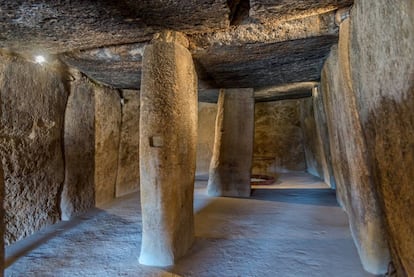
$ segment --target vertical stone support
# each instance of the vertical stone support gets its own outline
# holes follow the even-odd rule
[[[101,206],[112,201],[115,197],[115,191],[118,169],[118,159],[120,139],[121,123],[121,99],[118,93],[118,91],[107,87],[96,86],[95,89],[95,203],[97,207]]]
[[[165,266],[172,265],[179,257],[183,256],[193,243],[194,237],[193,198],[196,155],[197,120],[197,79],[191,55],[187,48],[189,43],[183,34],[166,31],[156,35],[150,45],[146,46],[143,56],[143,70],[141,86],[140,137],[140,155],[141,199],[143,230],[141,252],[139,260],[141,264],[156,266]]]
[[[4,240],[4,231],[5,227],[4,220],[4,207],[3,209],[4,194],[5,190],[4,189],[4,175],[2,167],[0,167],[0,203],[2,203],[0,206],[0,277],[4,276],[5,261]]]
[[[121,119],[121,127],[119,148],[118,161],[118,169],[116,181],[116,197],[120,197],[139,190],[140,177],[139,176],[139,110],[140,108],[139,91],[133,90],[123,90],[122,92],[123,98],[121,112],[122,112]]]
[[[254,98],[253,89],[231,89],[221,90],[219,95],[214,147],[210,167],[208,186],[208,194],[212,196],[250,197],[250,182],[252,162],[254,133]]]
[[[64,127],[65,179],[60,201],[61,219],[68,220],[87,211],[95,205],[95,186],[94,182],[95,158],[95,131],[94,120],[95,116],[94,101],[94,85],[90,82],[78,72],[70,73],[77,78],[70,84],[70,94],[66,105]]]

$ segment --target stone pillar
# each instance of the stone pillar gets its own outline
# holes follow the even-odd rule
[[[250,197],[250,182],[252,162],[254,133],[254,98],[253,89],[227,89],[220,91],[218,103],[218,109],[216,121],[216,128],[213,155],[210,166],[208,186],[208,194],[212,196]]]
[[[156,35],[151,43],[145,48],[143,56],[143,70],[141,86],[140,137],[140,164],[141,186],[141,199],[143,230],[141,253],[138,261],[142,264],[156,266],[165,266],[172,265],[174,261],[185,254],[192,244],[194,239],[193,198],[196,155],[197,117],[197,78],[191,55],[187,48],[189,43],[183,34],[167,31]]]
[[[82,77],[78,71],[70,73],[77,78],[71,83],[70,90],[70,94],[66,105],[64,127],[64,139],[65,179],[61,196],[60,207],[62,220],[69,220],[73,217],[82,214],[95,206],[95,186],[94,182],[95,162],[95,113],[94,86],[86,77]]]
[[[4,277],[5,261],[4,240],[4,231],[5,227],[4,216],[4,212],[3,203],[5,190],[4,187],[4,175],[2,167],[0,167],[0,203],[2,203],[0,206],[0,277]]]

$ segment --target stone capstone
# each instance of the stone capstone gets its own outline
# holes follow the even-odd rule
[[[168,0],[144,1],[134,1],[130,0],[118,1],[90,1],[74,0],[68,1],[20,0],[18,1],[1,1],[0,6],[0,26],[1,34],[0,47],[15,51],[30,53],[40,50],[55,54],[81,49],[98,48],[104,46],[126,44],[147,41],[156,33],[166,28],[185,31],[191,33],[212,31],[229,27],[229,10],[226,0],[198,1],[188,0],[172,1]]]

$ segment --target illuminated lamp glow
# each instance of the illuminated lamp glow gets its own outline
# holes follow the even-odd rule
[[[41,55],[37,55],[36,57],[35,55],[35,62],[39,64],[42,64],[46,62],[46,61],[45,57]]]

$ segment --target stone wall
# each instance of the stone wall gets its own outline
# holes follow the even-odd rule
[[[301,123],[299,106],[301,100],[285,100],[285,101],[258,103],[255,104],[255,125],[254,152],[252,174],[264,174],[276,176],[277,172],[296,171],[302,171],[306,170],[306,164],[303,143],[303,133],[301,129]],[[199,103],[198,129],[197,156],[197,168],[196,175],[200,178],[204,178],[208,173],[214,143],[215,125],[217,110],[217,104],[205,103]]]
[[[0,99],[1,107],[0,150],[4,172],[5,186],[5,198],[4,202],[5,214],[5,243],[9,244],[26,236],[47,225],[57,222],[60,218],[59,211],[60,192],[63,187],[64,180],[63,135],[64,113],[68,95],[60,69],[52,64],[44,66],[25,61],[17,57],[1,56],[0,71]]]
[[[305,152],[307,171],[311,174],[315,176],[323,178],[323,169],[322,165],[326,163],[322,147],[321,138],[318,133],[317,127],[317,123],[315,119],[314,112],[314,107],[313,98],[307,98],[302,100],[300,104],[301,124],[303,131],[304,138]]]
[[[197,149],[196,172],[196,177],[199,179],[204,179],[208,178],[209,168],[214,146],[215,124],[217,113],[217,104],[211,103],[198,103],[198,130]]]
[[[335,188],[335,181],[332,167],[328,134],[325,111],[323,103],[323,97],[322,93],[319,93],[319,88],[316,86],[313,90],[313,97],[301,100],[300,105],[301,123],[304,139],[304,144],[307,172],[324,180],[330,187]]]
[[[95,104],[94,93],[95,87],[87,78],[76,72],[72,72],[76,79],[71,83],[69,99],[66,106],[65,117],[64,140],[65,162],[65,181],[62,193],[60,206],[63,220],[67,220],[86,211],[95,206],[95,182],[94,178],[95,166],[95,119]]]
[[[110,88],[97,86],[95,89],[95,201],[97,206],[107,203],[115,198],[115,191],[118,168],[118,157],[120,142],[121,120],[121,99],[118,91]]]
[[[140,177],[139,174],[139,138],[140,96],[139,91],[133,90],[123,90],[122,93],[123,98],[122,111],[121,127],[119,151],[118,164],[118,169],[116,181],[116,198],[139,190]]]
[[[255,132],[254,141],[253,174],[260,174],[275,175],[279,172],[290,171],[302,171],[306,170],[306,166],[303,143],[303,135],[300,124],[300,119],[299,106],[300,100],[286,100],[285,101],[258,103],[255,106]]]
[[[139,126],[139,97],[137,93],[125,92],[122,114],[122,131],[121,127],[121,103],[118,91],[95,84],[76,71],[69,72],[57,62],[50,62],[43,65],[35,64],[18,57],[3,55],[1,59],[0,72],[0,100],[1,105],[0,152],[3,164],[5,185],[4,216],[5,227],[4,236],[7,245],[23,238],[48,225],[55,223],[61,219],[67,220],[74,216],[82,214],[97,204],[101,205],[115,198],[115,189],[118,188],[118,196],[135,191],[139,185],[139,160],[138,156]]]
[[[369,168],[380,202],[385,218],[385,223],[393,261],[399,276],[414,276],[414,188],[413,184],[414,176],[414,29],[414,1],[410,0],[398,1],[391,5],[388,0],[366,1],[358,0],[351,11],[350,36],[350,63],[352,84],[363,135],[366,140],[366,151],[370,161]]]
[[[351,228],[364,266],[368,271],[375,273],[387,272],[389,259],[388,246],[398,276],[414,276],[414,216],[412,212],[414,208],[414,187],[412,183],[414,176],[414,81],[414,65],[412,61],[414,57],[414,21],[414,2],[409,0],[401,1],[392,6],[385,0],[378,1],[357,1],[352,9],[350,18],[341,23],[339,46],[333,48],[322,73],[322,88],[327,115],[333,167],[337,186],[338,199],[349,215]]]

